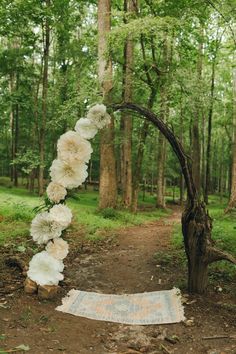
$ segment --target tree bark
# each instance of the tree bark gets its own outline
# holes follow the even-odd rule
[[[141,179],[141,170],[144,152],[144,148],[147,135],[148,134],[149,124],[148,120],[145,120],[141,129],[140,134],[139,143],[138,147],[137,158],[135,162],[135,172],[133,175],[133,189],[132,204],[131,208],[133,212],[137,212],[138,204],[139,186]],[[146,77],[146,82],[150,89],[150,94],[147,106],[150,110],[153,106],[157,95],[160,73],[158,69],[156,70],[157,67],[155,51],[155,47],[156,46],[152,45],[152,53],[153,63],[151,69],[155,71],[156,76],[156,80],[153,80],[150,74],[150,69],[147,63],[146,52],[145,54],[144,38],[142,34],[140,40],[142,53],[144,64],[144,69]]]
[[[123,138],[121,149],[122,149],[121,156],[121,169],[122,199],[122,203],[125,208],[130,208],[132,203],[132,116],[126,112],[122,112],[121,117],[121,135]],[[124,49],[124,59],[123,82],[123,101],[128,102],[132,101],[132,78],[133,56],[134,47],[132,39],[128,37],[125,44]],[[125,15],[134,13],[135,9],[134,5],[133,0],[124,0],[124,5]]]
[[[210,173],[211,161],[211,153],[212,125],[213,108],[214,104],[214,99],[215,79],[215,73],[216,57],[213,58],[212,67],[211,83],[210,100],[210,104],[208,118],[208,132],[207,141],[206,162],[206,179],[204,195],[204,200],[207,205],[208,203],[208,198],[210,185],[211,179]]]
[[[46,132],[47,112],[47,106],[48,84],[48,65],[49,59],[50,37],[50,30],[48,14],[46,14],[45,23],[44,43],[43,64],[43,72],[42,95],[42,110],[40,126],[39,131],[39,155],[40,159],[39,172],[38,183],[39,181],[39,196],[43,195],[44,191],[44,181],[45,147],[45,136]],[[49,9],[50,5],[50,0],[45,0],[47,9]]]
[[[114,117],[112,117],[110,126],[101,131],[100,148],[100,170],[99,193],[99,208],[116,207],[117,199],[117,187],[116,168],[114,146]],[[106,39],[111,27],[111,22],[110,18],[111,14],[111,7],[110,0],[99,0],[98,3],[98,74],[101,87],[101,91],[103,95],[104,103],[107,105],[111,103],[112,77],[112,63],[110,58],[106,60],[107,39]]]
[[[113,106],[114,109],[127,109],[135,111],[150,121],[156,126],[169,142],[179,161],[185,180],[188,198],[188,202],[182,216],[182,231],[184,240],[185,250],[188,262],[188,290],[192,293],[203,293],[206,291],[208,282],[208,265],[216,261],[225,260],[236,264],[236,259],[229,254],[219,250],[214,247],[214,243],[211,237],[212,225],[212,221],[205,207],[205,204],[201,202],[192,175],[192,167],[189,158],[186,154],[180,142],[175,136],[171,129],[159,118],[152,112],[135,104],[129,103]]]
[[[184,129],[183,124],[183,90],[181,86],[180,108],[180,133],[179,131],[180,142],[183,147],[184,144],[184,137],[183,133]],[[179,184],[180,188],[180,205],[183,206],[184,200],[184,178],[181,170],[180,172],[180,180]]]
[[[158,159],[157,182],[157,188],[156,207],[159,208],[164,208],[166,207],[165,200],[165,175],[164,177],[165,170],[166,150],[166,143],[164,138],[162,134],[159,134],[158,143]]]
[[[201,103],[199,98],[199,94],[201,89],[202,73],[202,64],[203,46],[202,37],[200,40],[200,41],[198,49],[197,70],[197,85],[198,87],[196,101],[195,106],[195,110],[193,118],[192,133],[192,149],[193,171],[193,177],[196,188],[198,193],[200,194],[201,188],[201,147],[200,140],[199,125],[201,113]],[[201,30],[201,37],[203,33],[202,28]]]
[[[172,58],[172,50],[167,34],[166,35],[163,47],[163,73],[160,78],[161,83],[160,86],[160,98],[161,102],[160,105],[160,117],[164,122],[168,122],[169,112],[168,100],[169,98],[169,91],[168,91],[170,83],[170,66]],[[165,171],[166,149],[166,141],[163,135],[159,133],[158,156],[158,160],[157,183],[157,192],[156,207],[165,208]]]
[[[165,208],[165,177],[164,175],[165,171],[166,149],[166,142],[163,135],[159,133],[158,142],[158,157],[157,162],[158,160],[157,179],[157,190],[156,207],[159,208]],[[161,105],[160,111],[160,115],[161,119],[165,122],[167,121],[168,113],[167,101],[166,82],[163,82],[160,89]]]
[[[143,158],[144,152],[144,147],[146,139],[148,133],[149,123],[148,121],[145,121],[142,127],[140,132],[139,143],[138,147],[137,158],[135,162],[135,172],[133,175],[133,187],[132,204],[131,208],[133,212],[136,212],[138,207],[138,200],[139,190],[140,186],[139,186],[141,178],[141,171]]]
[[[231,210],[236,207],[236,70],[234,67],[233,69],[233,74],[232,72],[233,78],[233,128],[232,149],[232,158],[231,179],[231,184],[230,197],[228,205],[225,211],[225,212],[229,212]]]

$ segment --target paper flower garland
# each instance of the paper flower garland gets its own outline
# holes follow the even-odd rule
[[[93,138],[98,131],[110,123],[110,116],[106,111],[106,107],[102,104],[96,104],[89,110],[86,118],[82,118],[78,120],[75,126],[75,131],[68,131],[59,138],[57,145],[57,159],[53,161],[50,170],[51,181],[46,190],[48,198],[52,204],[48,210],[37,215],[32,221],[30,231],[33,240],[39,244],[46,244],[46,250],[34,255],[29,264],[28,277],[38,285],[57,285],[64,277],[62,273],[64,266],[62,260],[68,255],[68,243],[61,238],[62,233],[70,224],[72,220],[72,212],[65,204],[65,198],[67,194],[67,189],[77,188],[85,181],[88,175],[87,170],[87,164],[89,161],[93,150],[88,140]]]

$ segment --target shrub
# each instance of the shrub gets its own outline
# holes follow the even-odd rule
[[[117,219],[119,218],[119,214],[115,209],[111,208],[107,208],[100,210],[99,213],[103,218],[108,219],[113,219],[111,220]]]

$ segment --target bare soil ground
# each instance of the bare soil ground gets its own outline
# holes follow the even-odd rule
[[[204,296],[185,296],[185,314],[188,321],[179,324],[143,326],[131,326],[86,319],[55,311],[55,307],[61,303],[61,298],[73,287],[81,290],[120,294],[170,289],[174,286],[181,287],[182,293],[186,295],[186,266],[176,250],[171,246],[170,242],[174,224],[180,221],[180,210],[174,209],[171,215],[158,221],[139,226],[125,228],[109,235],[104,241],[97,243],[92,243],[85,240],[83,230],[70,233],[67,238],[70,242],[71,252],[66,262],[65,280],[62,284],[61,290],[56,299],[51,301],[39,301],[36,295],[30,296],[24,294],[22,287],[24,278],[17,267],[10,267],[4,262],[17,253],[10,246],[1,248],[0,265],[0,351],[9,353],[12,348],[22,344],[30,347],[29,353],[38,354],[54,353],[77,354],[87,354],[91,353],[100,354],[175,353],[179,354],[202,353],[213,354],[236,353],[236,339],[231,336],[236,336],[236,306],[235,302],[236,292],[236,284],[223,279],[220,284],[214,282],[210,284],[208,294]],[[217,335],[227,337],[220,339],[203,339],[203,337]],[[30,254],[24,254],[26,262],[31,258]],[[221,286],[223,291],[216,291],[217,284]]]

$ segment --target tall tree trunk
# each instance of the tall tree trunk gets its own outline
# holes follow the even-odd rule
[[[132,116],[126,112],[122,112],[121,119],[121,135],[123,138],[122,144],[121,163],[121,167],[122,199],[122,204],[127,208],[131,208],[132,198]],[[124,76],[123,83],[123,101],[128,102],[132,101],[132,77],[133,57],[133,53],[134,47],[132,39],[128,37],[125,44],[124,51],[124,67],[123,76]],[[133,0],[124,0],[124,9],[126,14],[132,14],[135,10]]]
[[[234,67],[233,69],[233,129],[232,150],[232,157],[231,178],[231,184],[230,197],[228,205],[226,212],[227,212],[231,210],[236,207],[236,70]]]
[[[164,174],[165,170],[166,144],[165,140],[162,134],[159,134],[158,145],[158,159],[157,182],[157,190],[156,207],[159,208],[165,208],[166,204],[165,203],[165,179]]]
[[[211,180],[210,172],[211,162],[211,153],[212,123],[213,110],[214,102],[214,98],[215,78],[215,72],[216,58],[213,58],[212,67],[211,83],[210,100],[210,104],[208,118],[208,132],[207,141],[206,162],[206,179],[204,196],[204,200],[207,205],[208,203],[208,199],[209,191]]]
[[[165,179],[164,175],[165,171],[166,149],[166,142],[163,135],[159,133],[158,144],[158,160],[157,158],[158,163],[157,178],[157,190],[156,207],[159,208],[165,208]],[[164,83],[161,88],[160,97],[161,95],[161,103],[160,116],[164,123],[165,122],[167,121],[168,112],[167,101],[167,94],[166,90],[165,83]]]
[[[14,154],[14,158],[17,157],[18,150],[19,132],[19,103],[17,102],[15,103],[14,118]],[[17,167],[15,164],[14,171],[14,177],[13,175],[14,181],[14,186],[18,187],[18,174]],[[16,91],[18,95],[19,85],[19,73],[17,73],[16,76]]]
[[[139,143],[138,147],[137,158],[135,162],[135,174],[133,174],[133,189],[132,204],[131,208],[133,212],[137,212],[138,204],[139,186],[141,178],[141,170],[144,152],[144,148],[146,139],[148,133],[149,125],[149,121],[145,120],[142,127],[140,132]],[[150,69],[147,63],[144,42],[144,38],[142,34],[140,39],[142,53],[144,64],[144,68],[147,80],[146,81],[150,89],[150,94],[147,106],[150,110],[153,107],[156,97],[158,89],[160,75],[159,71],[154,69],[155,73],[157,76],[156,80],[152,80],[150,73]],[[152,69],[158,67],[156,62],[155,47],[152,43],[152,54],[153,62]]]
[[[99,193],[99,207],[103,209],[109,207],[116,207],[117,199],[117,187],[116,168],[114,146],[114,117],[112,117],[109,127],[102,130],[100,142],[100,170]],[[112,77],[112,63],[110,58],[106,60],[107,39],[106,39],[111,27],[111,7],[110,0],[99,0],[98,3],[98,74],[105,105],[111,103]]]
[[[180,142],[183,147],[184,145],[184,137],[183,133],[184,129],[183,122],[183,90],[181,86],[180,108],[180,134],[179,132]],[[184,200],[184,177],[182,171],[180,171],[180,205],[183,206]]]
[[[143,161],[144,149],[146,138],[148,133],[149,125],[149,121],[145,120],[141,129],[139,139],[137,157],[135,163],[135,174],[133,174],[133,188],[132,203],[131,208],[133,212],[136,212],[138,207],[139,183],[140,184],[141,177],[142,161]],[[157,92],[157,87],[153,88],[151,86],[151,91],[150,96],[148,102],[148,108],[150,109],[152,108],[155,101],[156,96]]]
[[[11,136],[11,156],[12,162],[17,156],[18,151],[19,129],[19,104],[16,100],[11,106],[10,118]],[[9,87],[11,95],[15,94],[16,92],[18,95],[19,83],[19,75],[18,71],[15,75],[15,73],[11,73],[10,76]],[[13,182],[14,186],[18,186],[18,176],[17,165],[13,164],[11,168],[11,181]],[[17,48],[18,44],[14,42],[14,48]]]
[[[205,149],[206,137],[206,125],[205,112],[202,112],[202,127],[201,132],[202,130],[202,138],[201,145],[202,143],[201,158],[201,186],[203,191],[205,191],[206,181],[206,165],[205,161],[206,157]]]
[[[10,117],[11,139],[11,160],[14,160],[15,156],[15,133],[14,135],[15,127],[15,121],[14,106],[15,105],[11,104]],[[14,76],[12,73],[10,76],[9,84],[9,88],[11,95],[13,95],[14,87]],[[11,180],[13,183],[15,172],[15,168],[17,167],[13,164],[11,167],[10,174]]]
[[[203,32],[201,28],[201,36],[199,45],[198,49],[197,70],[197,84],[198,88],[195,106],[195,110],[193,118],[192,131],[192,149],[193,171],[193,178],[196,188],[198,195],[201,191],[201,147],[200,140],[199,125],[201,114],[201,103],[199,98],[199,94],[201,90],[202,74],[202,67],[203,45],[203,38],[202,40]]]
[[[46,132],[47,112],[47,106],[48,84],[48,65],[49,59],[50,37],[50,30],[48,14],[46,14],[45,22],[44,41],[43,65],[43,72],[42,95],[42,111],[39,134],[39,155],[40,159],[39,174],[39,195],[43,195],[44,191],[44,175],[45,153],[45,136]],[[50,5],[50,0],[45,0],[47,9],[49,9]]]
[[[131,208],[133,212],[136,212],[138,207],[138,200],[139,190],[140,186],[139,186],[141,178],[141,171],[143,158],[144,152],[144,146],[146,139],[148,133],[149,123],[148,121],[145,121],[141,129],[140,133],[137,156],[135,163],[135,174],[133,174],[133,187],[132,204]]]
[[[163,74],[161,78],[160,93],[160,101],[161,99],[160,108],[160,116],[164,123],[168,120],[169,113],[168,100],[168,86],[170,83],[170,69],[171,55],[170,44],[168,43],[168,39],[167,35],[164,42],[163,53],[163,60],[164,62],[163,67],[165,74]],[[164,175],[165,171],[166,144],[166,142],[163,135],[159,133],[158,154],[158,160],[157,183],[157,192],[156,207],[161,208],[165,208],[165,179]]]

